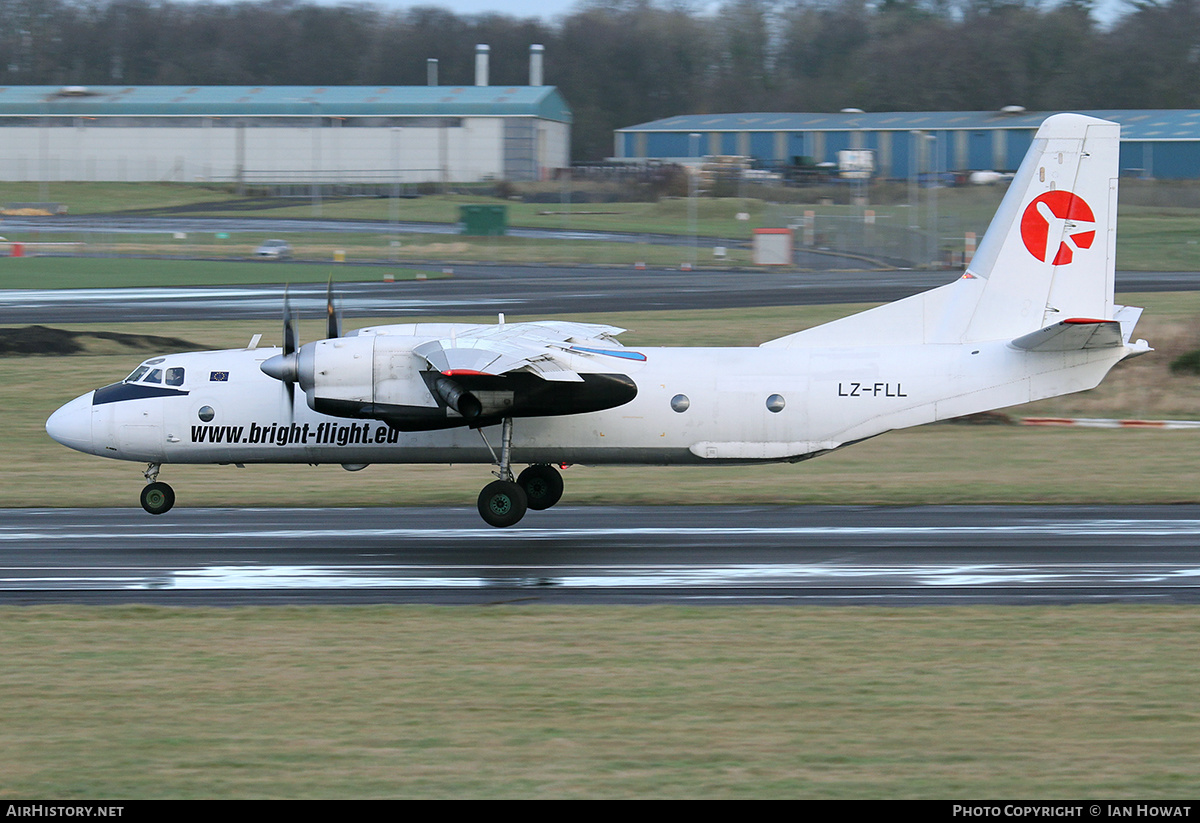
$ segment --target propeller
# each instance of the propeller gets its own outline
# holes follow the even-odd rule
[[[342,334],[342,318],[341,314],[340,301],[335,306],[335,298],[332,286],[332,276],[330,276],[327,287],[327,315],[326,338],[331,339],[341,338]]]
[[[285,356],[293,354],[298,349],[298,335],[294,316],[291,307],[289,296],[289,288],[285,284],[285,289],[283,305],[283,347]]]
[[[298,347],[298,334],[295,317],[292,311],[288,291],[286,284],[283,305],[283,356],[287,366],[287,378],[285,384],[288,396],[289,418],[294,418],[295,385],[298,375],[298,358],[296,354]]]
[[[260,365],[261,370],[266,374],[284,383],[288,398],[289,417],[294,417],[295,385],[298,378],[298,336],[295,318],[291,306],[287,286],[285,285],[283,305],[283,338],[282,343],[283,353],[269,358]]]
[[[299,363],[300,357],[296,319],[291,306],[287,287],[285,286],[283,313],[283,352],[264,361],[260,367],[263,372],[285,384],[290,408],[294,414],[295,385],[299,378]],[[331,339],[342,337],[342,319],[340,307],[336,301],[330,277],[327,289],[327,313],[326,336]]]

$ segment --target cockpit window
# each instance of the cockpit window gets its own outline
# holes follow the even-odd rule
[[[163,384],[170,386],[183,386],[185,379],[185,367],[173,367],[165,369],[165,381],[164,377],[164,369],[152,369],[153,361],[148,361],[149,364],[142,364],[125,379],[124,383]]]

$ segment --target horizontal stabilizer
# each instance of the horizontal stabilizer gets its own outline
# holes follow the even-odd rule
[[[1104,320],[1085,318],[1070,318],[1012,340],[1010,344],[1017,348],[1033,352],[1056,352],[1115,347],[1123,345],[1123,341],[1120,323],[1116,320]]]

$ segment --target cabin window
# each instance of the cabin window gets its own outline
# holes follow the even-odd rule
[[[204,422],[209,422],[213,420],[215,415],[215,411],[211,406],[205,405],[200,408],[197,413],[200,420]]]
[[[690,399],[685,395],[681,394],[677,394],[670,401],[671,408],[678,413],[684,413],[690,406]]]
[[[782,411],[786,405],[785,400],[781,394],[771,394],[766,401],[766,406],[769,411],[773,413],[778,413]]]

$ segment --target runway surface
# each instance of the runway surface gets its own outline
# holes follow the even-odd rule
[[[1200,603],[1200,506],[1138,507],[562,507],[530,515],[515,528],[499,531],[483,526],[472,508],[274,509],[179,509],[156,519],[134,509],[7,510],[0,526],[0,604],[65,603],[153,603],[167,605],[233,605],[253,603],[524,603],[853,604],[874,605],[1132,603]]]
[[[337,289],[348,317],[486,316],[499,312],[523,318],[563,313],[741,308],[758,306],[890,302],[955,280],[960,273],[899,271],[825,272],[635,270],[583,267],[473,265],[452,267],[453,276],[441,277],[441,267],[435,268],[437,279],[384,283],[370,265],[353,269],[364,281],[338,284]],[[0,324],[28,324],[187,320],[195,318],[278,320],[282,314],[283,285],[235,287],[131,289],[29,289],[0,291]],[[1200,272],[1118,272],[1117,287],[1120,292],[1184,291],[1200,289]],[[324,284],[292,284],[288,290],[295,310],[309,316],[323,316],[326,297]]]

